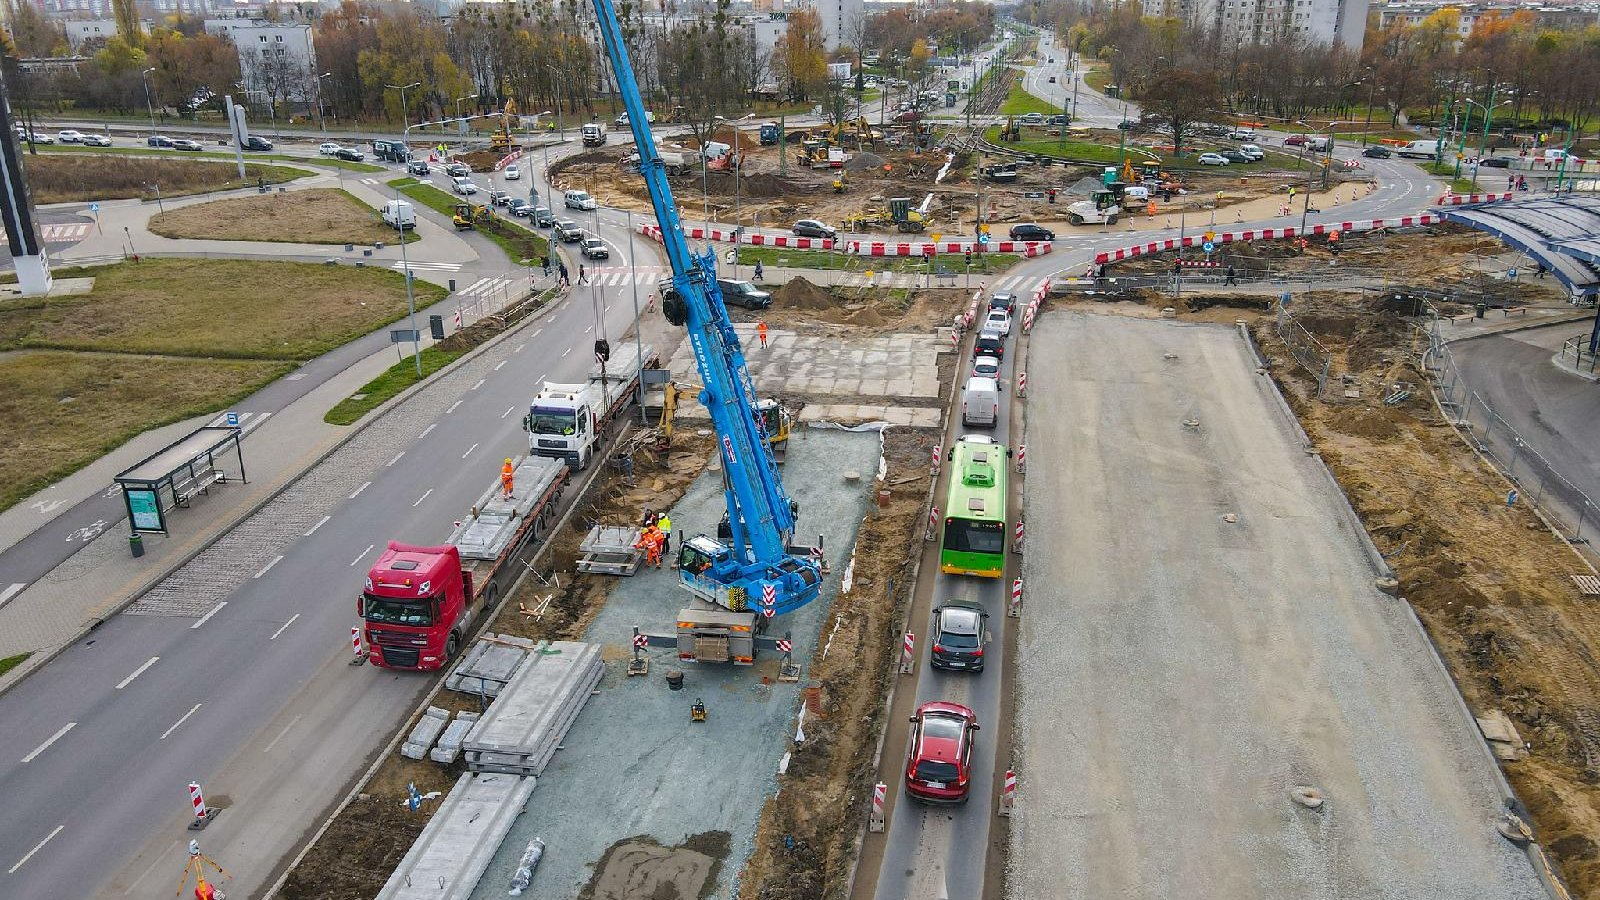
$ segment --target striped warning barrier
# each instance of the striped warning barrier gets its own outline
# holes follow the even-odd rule
[[[1005,773],[999,807],[996,814],[1003,817],[1009,817],[1013,808],[1016,783],[1016,776],[1014,770],[1008,768]]]
[[[885,783],[880,782],[874,785],[871,810],[869,820],[869,831],[875,833],[882,833],[885,829],[884,806],[886,799],[887,787]]]
[[[1309,236],[1324,235],[1332,232],[1353,233],[1390,228],[1423,226],[1435,224],[1443,220],[1435,212],[1395,218],[1322,223],[1306,227],[1304,234]],[[1103,252],[1096,255],[1095,262],[1101,264],[1131,259],[1177,249],[1201,246],[1204,242],[1202,235],[1180,238],[1171,238]],[[1294,238],[1302,234],[1296,226],[1278,228],[1251,229],[1218,233],[1212,240],[1217,244]]]
[[[1509,191],[1500,193],[1476,194],[1465,195],[1449,194],[1436,198],[1434,204],[1440,206],[1447,205],[1451,206],[1479,204],[1503,201],[1512,199],[1515,195]]]
[[[1020,372],[1018,375],[1018,397],[1026,397],[1026,389],[1027,381],[1025,372]]]
[[[351,630],[351,636],[353,652],[356,657],[361,657],[362,653],[360,637],[360,630],[359,626],[353,626]]]
[[[852,255],[878,257],[920,257],[930,254],[1009,253],[1032,257],[1051,252],[1054,244],[1049,241],[999,241],[985,245],[972,242],[911,242],[807,238],[789,235],[765,234],[746,229],[736,233],[732,228],[707,228],[703,226],[683,226],[683,233],[687,238],[793,249],[836,250]],[[652,222],[634,225],[641,235],[660,241],[661,228]]]
[[[1016,455],[1016,466],[1018,472],[1025,472],[1025,443],[1019,445]]]
[[[909,631],[904,634],[903,645],[903,651],[900,672],[903,674],[909,674],[913,671],[915,655],[914,647],[915,643],[915,634]]]
[[[942,460],[942,447],[938,444],[934,444],[931,450],[931,474],[935,477],[939,476]]]
[[[1011,589],[1010,598],[1007,615],[1014,618],[1019,617],[1022,602],[1023,580],[1020,576],[1014,579]]]
[[[938,524],[940,511],[938,507],[934,506],[930,510],[927,529],[924,540],[931,541],[935,540],[938,528]]]
[[[1014,530],[1014,534],[1013,551],[1018,553],[1022,552],[1025,535],[1025,528],[1023,520],[1019,519],[1016,524]]]

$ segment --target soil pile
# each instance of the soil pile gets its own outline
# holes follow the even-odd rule
[[[475,172],[489,172],[494,170],[495,165],[503,155],[489,150],[479,150],[456,155],[455,159],[467,165]]]
[[[881,171],[884,161],[883,157],[871,152],[862,152],[856,154],[846,161],[844,166],[847,171],[856,172],[864,169],[876,171]]]
[[[823,289],[813,284],[803,277],[797,276],[773,292],[774,304],[793,309],[822,311],[839,308],[839,301]]]

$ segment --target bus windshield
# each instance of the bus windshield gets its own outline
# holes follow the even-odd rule
[[[366,620],[373,623],[424,627],[432,625],[434,621],[433,613],[436,598],[403,599],[378,597],[371,594],[363,594]]]
[[[1004,554],[1005,532],[1003,523],[995,522],[981,522],[956,518],[946,519],[944,531],[943,549],[958,552],[966,552],[999,555]]]
[[[536,434],[557,435],[574,435],[576,427],[576,416],[572,410],[540,407],[534,406],[531,411],[531,431]]]

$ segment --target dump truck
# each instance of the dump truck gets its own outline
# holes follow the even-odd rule
[[[496,604],[523,568],[506,564],[553,523],[555,510],[570,473],[565,461],[538,456],[513,457],[513,496],[504,498],[499,476],[441,546],[421,546],[390,541],[366,576],[364,589],[357,598],[364,658],[377,667],[408,670],[435,670],[447,666],[469,639],[471,626]]]
[[[607,342],[596,341],[596,363],[586,381],[578,384],[546,382],[530,404],[530,412],[523,420],[523,428],[529,434],[530,454],[562,459],[575,470],[584,470],[600,451],[608,429],[635,399],[642,371],[657,365],[654,348],[644,344],[642,354],[633,346],[623,346],[613,356]]]
[[[699,153],[690,151],[675,151],[663,150],[659,154],[668,175],[683,175],[698,171],[702,164],[702,158]],[[635,175],[638,169],[634,169]]]
[[[1115,224],[1122,208],[1118,192],[1109,187],[1104,187],[1093,190],[1090,199],[1073,203],[1067,208],[1068,218],[1072,225],[1097,224]]]
[[[607,140],[606,126],[602,123],[596,122],[584,123],[581,128],[581,139],[583,146],[588,147],[600,146],[605,144]]]

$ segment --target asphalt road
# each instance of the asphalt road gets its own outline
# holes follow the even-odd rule
[[[183,864],[188,780],[199,780],[227,811],[202,837],[207,848],[235,877],[229,891],[245,897],[260,889],[282,857],[296,849],[306,829],[361,769],[426,687],[427,678],[344,666],[363,569],[384,541],[438,542],[493,479],[499,457],[527,450],[518,420],[539,380],[579,380],[590,364],[597,296],[606,303],[606,331],[615,339],[633,318],[629,287],[575,288],[572,297],[469,366],[469,372],[418,398],[428,405],[406,420],[415,427],[369,457],[345,465],[370,469],[340,476],[370,482],[333,502],[327,518],[285,542],[276,561],[257,573],[229,568],[226,541],[198,560],[235,585],[206,618],[119,615],[0,699],[0,789],[9,797],[0,834],[0,895],[33,898],[104,896],[158,897],[174,889]],[[607,241],[626,252],[626,236],[602,224]]]
[[[1409,613],[1379,590],[1336,491],[1305,452],[1235,328],[1071,313],[1047,313],[1031,335],[1027,499],[1029,533],[1049,536],[1051,552],[1029,552],[1022,561],[1027,593],[1018,636],[1017,807],[1012,819],[1009,899],[1060,898],[1063,884],[1084,897],[1289,898],[1543,898],[1543,889],[1525,855],[1490,826],[1503,807],[1494,764]],[[1322,791],[1328,806],[1315,813],[1292,802],[1289,791],[1302,784]]]
[[[1068,68],[1069,52],[1067,48],[1056,45],[1048,31],[1040,35],[1039,61],[1036,65],[1023,69],[1023,86],[1028,93],[1052,103],[1059,109],[1064,103],[1072,111],[1072,124],[1114,129],[1125,118],[1137,119],[1141,112],[1136,104],[1109,98],[1084,82],[1083,77],[1089,69],[1079,60],[1076,69]],[[1055,83],[1049,81],[1050,77],[1056,77]]]

